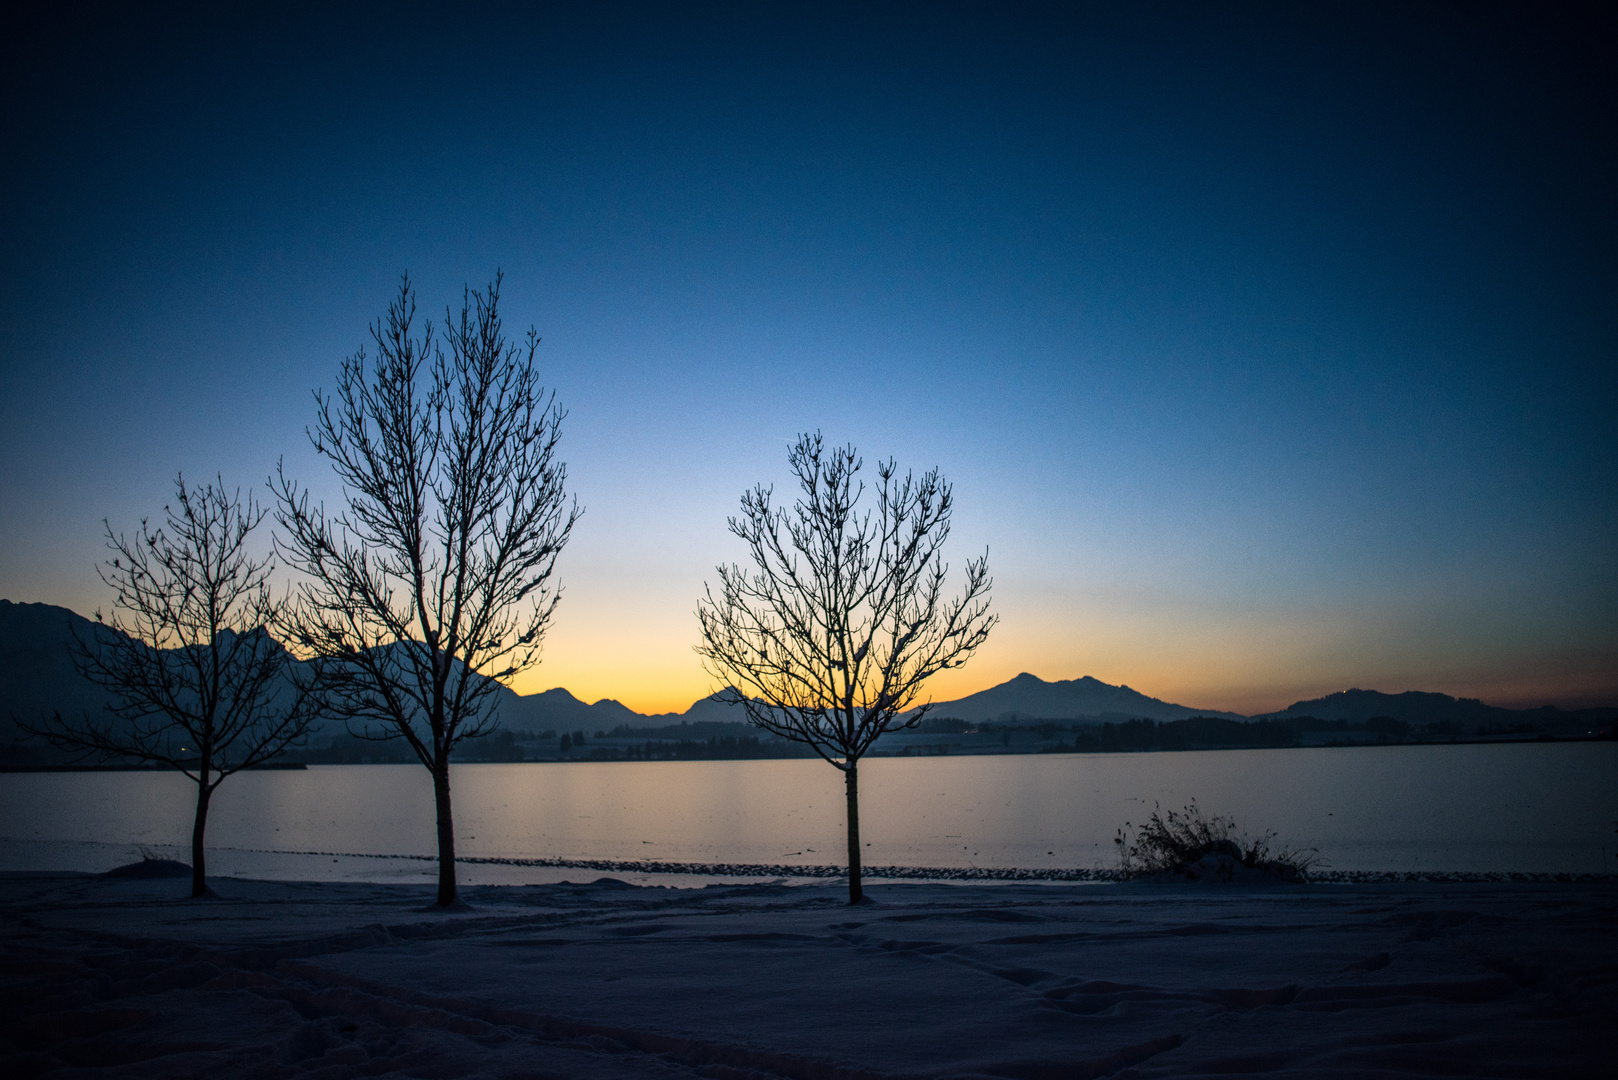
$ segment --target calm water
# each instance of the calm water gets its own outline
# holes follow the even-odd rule
[[[1319,849],[1333,869],[1618,872],[1618,745],[1589,743],[1276,750],[1138,754],[1006,756],[872,759],[861,766],[862,822],[868,865],[1043,867],[1114,866],[1113,835],[1122,824],[1140,821],[1157,802],[1174,809],[1193,799],[1207,812],[1231,815],[1249,831],[1276,830],[1281,845]],[[459,853],[474,856],[790,864],[831,864],[842,860],[842,774],[818,760],[705,762],[476,764],[456,767],[453,778]],[[431,869],[423,864],[267,854],[271,852],[426,855],[434,852],[431,790],[426,770],[413,766],[316,766],[305,772],[259,772],[233,776],[218,790],[209,820],[211,871],[276,876],[422,877]],[[0,869],[59,867],[98,870],[129,861],[139,846],[163,855],[187,848],[194,786],[176,774],[72,773],[0,775]],[[553,880],[557,876],[506,870],[499,880]]]

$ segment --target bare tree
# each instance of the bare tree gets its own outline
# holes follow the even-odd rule
[[[368,738],[402,738],[433,777],[439,858],[438,904],[457,903],[449,766],[456,743],[492,732],[497,722],[492,697],[500,681],[538,664],[542,640],[559,598],[553,567],[581,511],[564,494],[565,466],[556,456],[563,412],[539,385],[534,360],[538,339],[531,329],[524,348],[506,341],[498,310],[500,275],[483,293],[468,289],[457,320],[446,313],[447,356],[434,342],[430,321],[415,336],[415,296],[406,278],[386,316],[371,328],[377,352],[372,364],[362,350],[343,363],[334,398],[315,393],[319,411],[310,438],[343,483],[346,509],[330,515],[278,470],[276,482],[284,558],[305,577],[282,631],[292,647],[313,660],[324,707],[346,718],[353,733]]]
[[[862,899],[857,764],[881,734],[919,724],[930,702],[905,717],[925,680],[943,669],[961,666],[986,638],[998,618],[988,613],[987,555],[967,562],[964,594],[951,600],[942,595],[947,571],[940,550],[950,531],[952,493],[935,468],[917,480],[908,472],[900,479],[892,459],[877,466],[876,511],[856,512],[865,485],[856,477],[863,464],[853,446],[826,449],[819,434],[800,436],[788,460],[803,493],[790,512],[772,506],[773,488],[759,486],[742,496],[742,516],[729,519],[729,530],[748,545],[753,568],[720,565],[718,596],[710,585],[697,611],[704,641],[697,649],[709,673],[729,685],[725,695],[757,726],[780,737],[807,744],[845,774],[850,904]]]
[[[134,759],[167,764],[184,772],[198,787],[192,838],[192,896],[206,895],[205,832],[210,799],[221,782],[233,773],[269,760],[306,735],[312,720],[306,699],[286,677],[290,657],[265,629],[276,620],[281,604],[268,587],[274,557],[253,557],[247,539],[266,514],[250,496],[227,492],[222,483],[190,488],[178,476],[175,502],[165,508],[166,523],[154,529],[143,518],[139,534],[131,539],[106,526],[108,546],[115,556],[97,570],[116,596],[110,623],[99,612],[91,641],[75,635],[72,658],[80,674],[111,693],[106,715],[65,719],[60,713],[30,729],[62,748],[108,759]]]

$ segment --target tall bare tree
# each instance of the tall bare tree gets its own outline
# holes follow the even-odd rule
[[[697,648],[709,673],[729,686],[725,696],[744,707],[752,723],[779,737],[807,744],[845,774],[850,904],[862,899],[857,764],[883,732],[918,725],[930,702],[905,717],[926,679],[946,668],[961,666],[987,637],[998,618],[988,613],[987,555],[966,563],[964,593],[950,600],[943,595],[947,569],[940,550],[950,531],[953,493],[936,471],[899,477],[893,460],[877,465],[876,511],[857,512],[865,484],[857,478],[863,462],[853,447],[827,448],[819,433],[800,436],[788,457],[802,494],[790,511],[772,506],[773,488],[759,486],[742,496],[741,516],[729,518],[729,530],[747,545],[753,566],[720,565],[718,593],[709,585],[697,610],[704,642]]]
[[[265,631],[278,617],[282,602],[270,590],[273,556],[254,557],[247,539],[266,514],[251,497],[225,491],[223,482],[188,488],[182,476],[176,479],[176,499],[165,510],[165,523],[154,529],[144,518],[135,538],[116,533],[105,523],[111,559],[97,570],[116,595],[110,621],[97,611],[98,625],[88,640],[76,634],[72,653],[78,673],[111,693],[106,715],[67,719],[60,714],[29,728],[62,748],[108,759],[132,759],[167,764],[183,772],[198,786],[192,838],[192,896],[206,895],[205,832],[211,796],[227,776],[275,757],[307,734],[313,718],[307,700],[288,678],[288,653]]]
[[[458,319],[445,312],[447,354],[435,343],[430,320],[416,334],[414,292],[405,278],[385,318],[373,325],[374,363],[363,349],[343,363],[333,398],[316,393],[317,417],[310,434],[315,450],[330,461],[343,486],[346,508],[332,515],[278,470],[276,481],[283,557],[304,576],[282,632],[292,647],[313,660],[324,707],[346,718],[352,732],[366,738],[402,738],[432,775],[436,807],[440,906],[457,903],[449,765],[455,744],[494,730],[493,695],[501,681],[535,665],[559,596],[552,572],[581,510],[564,494],[565,466],[556,456],[564,412],[540,386],[534,361],[538,338],[531,329],[523,347],[507,341],[501,325],[498,275],[483,293],[468,289]]]

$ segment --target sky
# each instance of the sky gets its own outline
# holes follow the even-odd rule
[[[277,462],[329,503],[342,494],[304,429],[407,272],[431,312],[502,272],[508,329],[538,329],[543,379],[567,410],[561,451],[584,514],[557,566],[564,597],[524,694],[558,686],[648,712],[682,709],[715,687],[696,657],[696,603],[717,564],[744,556],[725,523],[754,483],[789,491],[786,449],[805,430],[919,472],[936,466],[953,485],[952,571],[987,550],[1000,624],[972,661],[927,685],[942,702],[1029,672],[1049,680],[1090,676],[1194,707],[1257,713],[1346,688],[1438,691],[1513,706],[1618,704],[1618,21],[1594,8],[1475,4],[694,4],[268,6],[251,13],[178,5],[14,5],[0,34],[0,195],[0,597],[92,611],[111,602],[96,574],[106,520],[126,531],[167,503],[177,473],[262,493]]]

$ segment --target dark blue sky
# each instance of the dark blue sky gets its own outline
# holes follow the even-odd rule
[[[335,495],[302,435],[312,404],[408,270],[431,311],[503,268],[511,329],[538,326],[548,378],[569,410],[566,457],[587,515],[561,565],[568,596],[530,691],[556,685],[646,708],[681,707],[707,688],[693,653],[695,600],[716,561],[737,557],[723,522],[752,482],[785,480],[785,445],[806,429],[956,481],[958,562],[988,546],[1004,625],[978,659],[934,692],[952,698],[1028,669],[1049,679],[1093,675],[1195,705],[1257,710],[1349,686],[1442,690],[1511,705],[1618,699],[1618,451],[1614,451],[1618,35],[1611,15],[1470,5],[882,6],[392,7],[371,14],[279,7],[255,17],[198,9],[33,8],[4,29],[4,214],[0,247],[0,596],[95,608],[101,517],[125,528],[162,507],[176,471],[260,487],[276,461]]]

